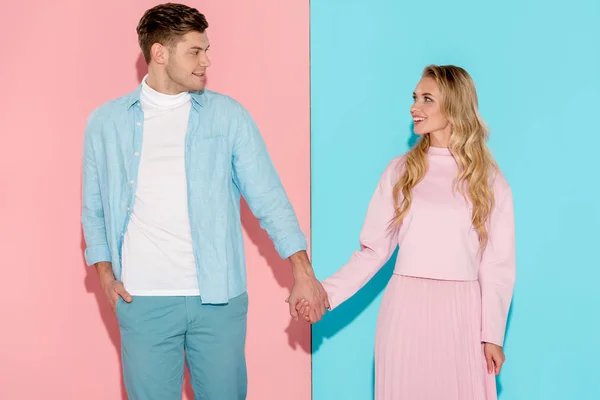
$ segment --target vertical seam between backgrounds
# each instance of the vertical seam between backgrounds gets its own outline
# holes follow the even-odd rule
[[[311,0],[308,0],[308,83],[308,97],[309,139],[309,218],[310,240],[310,250],[311,264],[314,266],[313,235],[313,223],[312,212],[313,208],[312,175],[313,177],[312,170],[312,67],[311,58],[312,50],[311,7]],[[311,400],[314,400],[314,395],[313,372],[314,367],[313,362],[313,325],[309,324],[309,332],[310,378],[310,396]]]

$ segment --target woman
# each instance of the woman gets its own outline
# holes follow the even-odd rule
[[[464,69],[453,66],[427,66],[414,93],[414,102],[410,111],[414,121],[414,131],[421,139],[408,153],[391,161],[383,173],[369,206],[360,237],[361,251],[355,252],[348,263],[323,282],[332,309],[356,293],[390,258],[397,245],[399,249],[394,274],[384,294],[378,318],[375,348],[375,399],[380,400],[496,400],[495,375],[499,373],[505,358],[502,348],[507,318],[515,280],[515,258],[513,204],[511,189],[495,163],[486,145],[487,131],[478,113],[477,96],[473,81]],[[295,306],[306,316],[309,310],[304,301]]]

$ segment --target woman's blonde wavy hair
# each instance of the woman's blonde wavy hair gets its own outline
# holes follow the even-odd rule
[[[459,167],[459,172],[453,187],[470,200],[472,207],[472,225],[477,232],[480,244],[480,255],[488,244],[487,222],[494,205],[494,197],[490,179],[496,170],[496,165],[486,143],[489,133],[485,124],[478,112],[478,98],[473,80],[465,70],[456,66],[444,66],[430,65],[425,68],[422,76],[434,79],[442,95],[441,104],[441,111],[452,126],[449,148]],[[397,228],[401,225],[411,206],[413,189],[423,178],[428,168],[427,154],[430,146],[430,135],[426,133],[406,155],[402,174],[393,191],[395,211],[391,226]]]

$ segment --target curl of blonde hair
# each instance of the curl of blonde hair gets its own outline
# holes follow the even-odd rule
[[[487,128],[478,111],[478,98],[473,80],[465,70],[456,66],[445,66],[429,65],[424,70],[422,76],[434,79],[442,95],[441,110],[452,126],[449,149],[458,165],[459,172],[454,184],[454,189],[458,191],[471,202],[472,210],[471,222],[478,235],[481,255],[488,242],[488,230],[487,223],[495,201],[490,181],[497,168],[486,143],[489,135]],[[390,226],[399,227],[410,209],[412,201],[412,190],[424,177],[428,168],[427,154],[430,146],[430,135],[426,133],[406,155],[402,174],[393,190],[395,214]]]

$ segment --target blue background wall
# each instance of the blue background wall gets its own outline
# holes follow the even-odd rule
[[[469,70],[478,88],[481,113],[492,130],[490,146],[513,189],[516,207],[518,279],[505,346],[508,360],[499,379],[500,400],[569,400],[600,399],[600,261],[598,248],[600,240],[600,3],[596,0],[562,1],[553,6],[550,1],[445,1],[411,2],[372,0],[312,0],[311,5],[312,145],[312,254],[318,278],[325,278],[347,261],[352,251],[358,248],[358,236],[370,197],[387,162],[414,144],[409,113],[411,95],[425,64],[457,64]],[[373,395],[373,346],[379,301],[392,271],[392,261],[360,292],[313,327],[313,400],[371,399]]]

